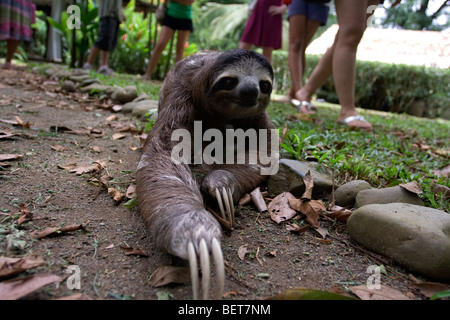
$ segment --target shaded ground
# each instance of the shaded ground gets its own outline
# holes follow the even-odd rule
[[[70,265],[78,265],[81,271],[81,290],[70,290],[64,281],[57,289],[52,284],[26,297],[42,299],[62,297],[81,292],[95,299],[116,299],[120,298],[155,299],[168,293],[171,299],[191,299],[191,285],[170,285],[157,288],[151,287],[148,277],[160,265],[184,263],[152,247],[137,211],[116,204],[112,197],[91,178],[97,178],[106,171],[113,180],[110,185],[125,192],[134,179],[140,145],[139,134],[134,130],[123,132],[124,138],[113,140],[118,127],[134,127],[136,120],[117,113],[117,120],[107,121],[112,112],[100,108],[113,105],[76,93],[68,95],[59,92],[59,85],[41,76],[18,70],[9,71],[0,72],[0,119],[30,123],[30,128],[0,122],[0,131],[9,131],[22,134],[0,140],[0,154],[23,154],[21,159],[7,162],[10,166],[2,166],[0,174],[0,256],[37,256],[43,258],[47,264],[28,273],[48,273],[67,277],[66,269]],[[411,284],[407,272],[386,259],[367,251],[349,239],[343,223],[325,220],[321,221],[331,234],[325,241],[312,229],[299,235],[285,230],[285,224],[278,225],[266,214],[259,214],[251,205],[238,209],[237,228],[229,235],[224,234],[222,244],[226,266],[225,299],[265,299],[292,287],[304,287],[344,293],[347,287],[366,283],[369,276],[366,269],[371,265],[386,265],[387,274],[382,276],[381,283],[397,290],[414,299],[425,298]],[[31,235],[33,231],[82,223],[85,230],[49,236],[36,240]],[[76,168],[89,166],[100,159],[106,168],[99,172],[88,172],[80,175],[58,167],[76,163]],[[33,214],[33,219],[18,227],[16,221],[20,206],[24,202]],[[125,255],[120,246],[127,246],[144,250],[149,256]],[[238,249],[246,244],[248,252],[242,261],[238,256]],[[69,128],[72,132],[64,131],[64,127]]]

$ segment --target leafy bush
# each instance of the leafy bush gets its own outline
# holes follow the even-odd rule
[[[357,106],[367,109],[387,111],[397,113],[410,112],[416,102],[424,102],[426,107],[424,115],[431,118],[440,117],[450,119],[449,107],[450,103],[450,70],[427,67],[364,61],[358,61],[357,66],[355,96]],[[287,63],[288,53],[283,51],[275,51],[273,57],[276,80],[275,91],[281,93],[287,93],[290,87],[290,77]],[[317,91],[317,97],[338,104],[338,99],[336,94],[332,77]],[[321,56],[307,56],[307,64],[305,72],[305,79],[309,76]]]

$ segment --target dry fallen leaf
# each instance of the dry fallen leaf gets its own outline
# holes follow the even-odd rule
[[[243,261],[245,257],[245,256],[248,252],[247,245],[243,245],[239,247],[238,252],[238,257]]]
[[[264,199],[262,195],[259,187],[258,187],[250,193],[251,198],[256,207],[260,213],[267,211],[268,209]]]
[[[70,225],[62,227],[48,227],[43,230],[40,231],[36,230],[31,233],[31,236],[34,238],[39,239],[55,233],[59,234],[60,233],[66,233],[75,231],[81,229],[81,230],[85,230],[83,224],[78,224],[80,225]]]
[[[311,200],[312,194],[312,193],[314,186],[313,178],[310,172],[310,170],[308,170],[308,171],[303,179],[303,180],[305,184],[305,191],[302,196],[301,199],[302,200]]]
[[[114,188],[110,187],[108,189],[108,194],[113,198],[116,203],[119,203],[124,199],[125,195],[126,194],[122,193],[118,190]]]
[[[278,224],[282,222],[290,219],[296,215],[296,211],[289,205],[290,200],[295,198],[291,193],[287,192],[283,192],[275,197],[268,205],[268,210],[270,214],[272,220],[278,223]]]
[[[410,192],[417,194],[422,194],[423,192],[422,190],[416,181],[412,181],[405,184],[399,184],[399,186]]]
[[[170,283],[186,283],[190,282],[190,275],[189,268],[185,267],[169,266],[160,266],[153,272],[149,278],[150,284],[155,287],[163,286]]]
[[[52,150],[58,151],[62,151],[66,149],[61,145],[52,145],[50,146]]]
[[[121,139],[125,137],[127,135],[119,133],[115,133],[112,135],[112,139],[115,140]]]
[[[34,292],[42,287],[53,283],[57,283],[63,280],[60,276],[45,274],[36,274],[34,275],[25,277],[17,278],[10,280],[4,281],[0,283],[0,300],[16,300],[25,296],[30,293]]]
[[[35,268],[41,266],[45,264],[44,260],[40,258],[24,257],[26,258],[18,258],[0,257],[0,279],[3,278],[10,277],[19,273],[23,271]]]
[[[22,203],[20,206],[20,215],[17,222],[18,222],[18,225],[20,225],[25,222],[30,221],[31,221],[33,217],[33,213],[29,211],[29,210],[26,204]]]
[[[127,189],[125,194],[127,198],[131,199],[135,197],[136,195],[136,185],[132,184],[127,188]]]
[[[306,225],[300,226],[296,224],[287,224],[286,226],[286,230],[289,231],[296,232],[300,234],[305,232],[309,229],[309,225]]]
[[[143,256],[147,257],[148,255],[148,254],[144,252],[144,251],[140,249],[127,246],[120,246],[120,248],[124,253],[126,255],[136,255]]]
[[[300,212],[306,216],[306,221],[314,227],[319,227],[320,223],[319,222],[319,217],[321,212],[327,210],[323,204],[320,200],[316,200],[302,201],[304,200],[293,198],[295,199],[289,199],[289,204],[292,209]]]
[[[381,284],[379,289],[369,289],[367,285],[360,285],[358,286],[350,286],[349,289],[357,296],[362,300],[412,300],[408,296],[396,290]]]
[[[349,217],[352,213],[352,211],[343,207],[336,205],[334,205],[325,215],[328,217],[332,218],[336,218],[338,220],[342,222],[346,222]]]
[[[23,157],[23,155],[17,154],[0,154],[0,161],[6,161],[19,159]]]

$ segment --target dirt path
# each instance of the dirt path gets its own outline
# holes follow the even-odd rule
[[[19,123],[0,122],[0,131],[21,134],[0,140],[0,154],[18,154],[23,156],[17,160],[3,162],[0,173],[0,256],[36,256],[44,259],[45,265],[23,274],[53,274],[68,278],[67,267],[77,265],[81,272],[81,290],[70,290],[64,280],[57,289],[54,285],[47,286],[26,297],[34,299],[56,298],[82,293],[94,299],[155,299],[165,297],[173,299],[191,299],[191,284],[179,285],[174,284],[157,288],[151,286],[148,279],[150,274],[161,265],[184,263],[152,247],[137,211],[117,204],[105,189],[100,188],[96,180],[107,173],[111,178],[109,185],[125,192],[134,179],[140,144],[139,135],[134,129],[136,120],[119,113],[116,120],[107,118],[115,114],[100,108],[104,102],[76,93],[68,95],[59,92],[59,85],[44,77],[20,70],[2,71],[0,78],[0,119]],[[382,276],[381,283],[397,290],[414,299],[425,298],[407,281],[408,273],[381,257],[366,251],[348,238],[343,222],[321,221],[331,234],[325,242],[313,229],[299,235],[285,230],[285,225],[274,223],[267,214],[259,214],[251,205],[238,209],[237,228],[229,235],[224,235],[222,245],[226,262],[225,299],[265,299],[292,287],[303,287],[345,293],[345,287],[366,283],[370,274],[366,270],[371,265],[386,264],[387,274]],[[80,224],[84,229],[63,234],[59,233],[36,239],[32,236],[48,227],[59,227]],[[23,203],[34,214],[31,221],[17,225],[17,215]],[[126,255],[121,246],[136,248],[145,251],[148,256]],[[119,128],[130,128],[121,139],[115,139]],[[244,245],[248,251],[243,260],[237,254]],[[102,164],[101,170],[95,164],[96,160]],[[69,169],[80,170],[79,175]]]

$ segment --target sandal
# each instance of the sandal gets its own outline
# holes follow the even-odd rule
[[[314,114],[317,109],[317,107],[312,104],[308,101],[300,101],[296,99],[291,99],[290,101],[293,106],[301,113],[308,114]]]
[[[341,122],[338,122],[339,124],[349,126],[347,127],[354,128],[359,128],[365,130],[371,131],[373,128],[372,124],[369,123],[363,116],[359,115],[353,115],[355,116],[350,116],[346,118]],[[360,123],[358,124],[351,124],[349,123],[357,121]]]

